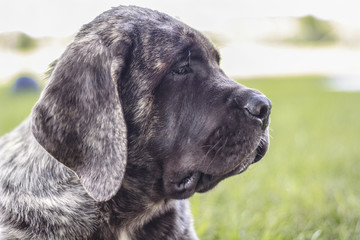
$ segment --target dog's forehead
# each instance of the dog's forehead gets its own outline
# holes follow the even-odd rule
[[[164,13],[149,9],[136,7],[132,6],[133,7],[119,7],[117,11],[121,16],[122,20],[124,20],[124,14],[127,20],[131,22],[130,25],[140,27],[141,31],[147,32],[147,34],[143,34],[142,37],[144,41],[151,39],[154,41],[149,44],[155,47],[159,46],[163,47],[165,42],[167,47],[173,45],[173,49],[169,49],[169,51],[175,52],[187,49],[191,49],[200,53],[206,58],[212,58],[219,59],[219,54],[212,44],[203,34],[189,26],[180,20],[172,17]]]
[[[184,50],[192,48],[197,51],[202,53],[205,58],[212,58],[219,59],[219,54],[213,45],[203,34],[187,25],[181,21],[164,13],[144,8],[133,6],[119,6],[103,13],[88,24],[84,25],[76,37],[78,41],[87,40],[100,37],[104,43],[111,43],[119,41],[124,41],[130,43],[134,38],[138,38],[140,42],[144,43],[146,46],[145,50],[153,51],[155,56],[157,51],[170,55],[179,53],[178,51]],[[165,45],[168,49],[164,49]]]
[[[204,61],[209,60],[214,60],[219,63],[220,57],[219,53],[211,42],[200,32],[180,21],[171,21],[169,22],[163,22],[159,24],[150,26],[151,29],[149,37],[153,39],[154,42],[150,44],[156,48],[156,52],[158,51],[164,54],[166,54],[173,59],[181,58],[181,56],[186,57],[203,59]]]

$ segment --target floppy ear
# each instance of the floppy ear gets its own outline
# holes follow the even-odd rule
[[[117,86],[117,79],[124,68],[126,55],[129,49],[123,43],[111,50],[103,45],[99,39],[86,39],[82,41],[76,41],[70,45],[55,66],[48,84],[32,112],[32,132],[39,143],[56,159],[74,171],[89,194],[97,201],[106,201],[113,197],[119,189],[124,175],[127,157],[127,132]]]

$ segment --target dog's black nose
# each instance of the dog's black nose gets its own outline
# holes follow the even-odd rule
[[[235,101],[238,107],[242,108],[247,116],[251,119],[255,120],[261,123],[261,127],[265,129],[268,125],[270,112],[271,112],[272,104],[270,100],[266,97],[260,93],[251,93],[246,99],[242,98],[243,102],[239,98],[235,98]]]
[[[249,97],[249,98],[246,104],[245,104],[244,108],[250,115],[263,121],[269,117],[272,105],[271,101],[263,95],[261,94],[254,94]]]

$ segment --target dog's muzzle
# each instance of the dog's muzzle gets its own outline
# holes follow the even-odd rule
[[[241,94],[232,94],[231,99],[228,99],[228,105],[231,110],[228,116],[219,116],[222,120],[218,127],[213,130],[204,143],[203,152],[204,156],[197,160],[191,160],[200,163],[197,167],[183,171],[178,171],[173,179],[166,185],[167,193],[173,198],[181,199],[189,197],[196,192],[205,192],[213,188],[222,180],[226,178],[243,172],[252,164],[263,158],[268,149],[269,144],[268,133],[269,118],[272,106],[271,101],[262,94],[253,90]],[[201,161],[206,163],[202,165]]]

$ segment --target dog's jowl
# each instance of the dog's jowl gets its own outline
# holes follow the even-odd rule
[[[53,66],[47,85],[29,117],[18,127],[0,139],[0,236],[4,239],[155,239],[197,239],[193,227],[187,199],[197,192],[207,192],[225,178],[243,172],[252,164],[260,160],[268,149],[268,127],[271,102],[261,93],[230,80],[219,67],[220,56],[208,40],[200,33],[177,20],[159,12],[136,7],[117,7],[102,14],[90,23],[83,26],[73,41]]]

